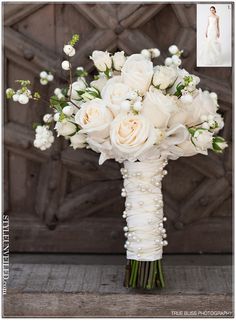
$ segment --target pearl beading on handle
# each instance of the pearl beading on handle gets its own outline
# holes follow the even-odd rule
[[[167,174],[167,171],[162,169],[167,165],[167,160],[156,160],[158,161],[140,162],[124,162],[124,166],[121,170],[124,180],[124,188],[122,189],[121,196],[126,198],[125,204],[126,208],[122,217],[126,219],[127,224],[124,228],[125,236],[127,239],[125,246],[127,254],[127,259],[131,259],[141,261],[154,261],[162,258],[163,247],[169,243],[164,239],[167,237],[163,222],[166,222],[166,217],[163,217],[163,201],[161,189],[161,183],[163,176]]]

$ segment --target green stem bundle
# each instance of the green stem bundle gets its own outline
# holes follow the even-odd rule
[[[142,288],[146,289],[163,288],[165,287],[164,278],[162,267],[162,260],[150,261],[146,261],[128,260],[126,267],[124,285],[127,288]]]

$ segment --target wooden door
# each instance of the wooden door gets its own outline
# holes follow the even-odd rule
[[[202,87],[218,92],[220,100],[220,110],[224,114],[225,124],[223,135],[229,143],[229,147],[223,155],[198,156],[171,161],[168,166],[169,173],[164,182],[165,212],[168,218],[167,227],[169,243],[165,253],[224,252],[231,252],[232,221],[231,216],[231,159],[232,81],[231,68],[196,68],[196,7],[192,4],[104,4],[100,3],[88,4],[38,3],[32,4],[18,4],[4,3],[5,87],[14,87],[14,79],[29,79],[33,81],[33,88],[38,89],[46,98],[63,79],[61,73],[62,45],[75,33],[79,33],[81,37],[75,63],[83,66],[92,73],[92,64],[88,57],[94,49],[113,51],[119,49],[129,54],[139,51],[144,48],[158,47],[164,56],[167,52],[168,46],[174,43],[184,49],[183,64],[186,69],[200,76]],[[63,140],[58,139],[51,151],[41,152],[33,147],[33,134],[32,123],[39,121],[48,110],[45,104],[32,104],[21,106],[11,102],[5,102],[5,168],[5,211],[10,217],[10,244],[12,252],[70,252],[93,253],[124,253],[123,220],[121,216],[124,203],[120,195],[122,183],[118,164],[113,161],[108,161],[99,168],[97,154],[88,150],[73,151]],[[38,74],[45,68],[53,69],[56,76],[55,82],[48,87],[40,86]]]

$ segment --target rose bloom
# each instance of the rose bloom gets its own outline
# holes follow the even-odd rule
[[[84,148],[86,145],[86,135],[81,133],[82,132],[79,132],[74,135],[70,137],[70,139],[71,145],[70,146],[74,148],[72,149]]]
[[[172,85],[175,81],[177,77],[177,72],[175,68],[164,66],[156,66],[154,69],[153,81],[152,82],[154,86],[158,86],[162,91]]]
[[[120,162],[125,160],[134,161],[138,158],[139,155],[143,153],[154,145],[156,141],[156,134],[154,128],[150,122],[144,117],[140,115],[126,114],[119,114],[114,120],[111,125],[110,136],[112,146],[115,157],[116,155],[116,160]]]
[[[111,69],[112,64],[112,60],[109,53],[106,51],[107,52],[100,51],[94,50],[96,51],[93,51],[92,55],[90,58],[93,60],[94,64],[99,71],[103,72],[107,70],[107,69]]]
[[[127,85],[133,90],[137,90],[139,93],[139,95],[144,95],[150,86],[153,74],[153,63],[149,60],[145,58],[142,54],[132,54],[126,61],[121,71],[121,73],[122,81]]]
[[[120,76],[115,76],[108,81],[102,91],[101,95],[106,104],[110,109],[114,115],[115,117],[120,111],[120,106],[123,101],[126,100],[128,95],[130,91],[130,89],[126,84],[122,83],[121,78]]]
[[[96,80],[95,80],[90,83],[90,87],[93,87],[96,88],[100,93],[108,81],[106,77],[105,76],[101,76]]]
[[[161,91],[154,88],[155,87],[150,87],[149,91],[146,94],[143,101],[143,107],[141,112],[147,119],[153,123],[155,127],[162,129],[167,127],[168,122],[171,115],[177,108],[176,104],[173,98],[169,96],[164,95]]]
[[[110,123],[112,122],[113,118],[111,111],[107,108],[105,102],[101,99],[97,98],[82,104],[80,110],[76,113],[75,118],[75,122],[82,127],[81,133],[86,133],[91,136],[101,138],[105,138],[109,135],[109,131]]]
[[[124,64],[126,60],[126,58],[124,54],[124,51],[120,51],[122,52],[117,52],[113,55],[112,59],[113,61],[113,65],[115,69],[115,70],[120,71]]]
[[[202,130],[202,129],[200,130],[196,130],[192,138],[192,142],[196,145],[196,148],[202,150],[200,151],[205,151],[210,148],[212,148],[213,133],[210,132],[206,130]]]

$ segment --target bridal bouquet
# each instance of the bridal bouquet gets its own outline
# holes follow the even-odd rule
[[[168,219],[163,214],[163,203],[161,187],[162,178],[168,173],[164,169],[169,159],[173,160],[198,154],[207,155],[210,149],[220,154],[227,145],[224,139],[217,134],[224,125],[223,119],[219,113],[216,93],[196,88],[201,80],[180,67],[182,51],[175,45],[169,47],[170,56],[165,59],[164,65],[154,65],[152,60],[161,54],[157,48],[143,50],[139,53],[128,56],[122,51],[113,54],[95,50],[90,57],[98,72],[93,81],[86,81],[87,72],[81,67],[72,70],[72,58],[75,54],[75,46],[79,39],[79,35],[74,35],[69,43],[64,46],[64,53],[66,57],[61,66],[68,74],[68,85],[63,88],[56,88],[48,103],[53,112],[43,117],[44,125],[36,125],[34,146],[42,150],[48,149],[54,141],[54,129],[58,137],[63,135],[73,149],[87,148],[99,153],[99,164],[104,163],[109,158],[125,165],[120,169],[124,180],[121,196],[126,198],[123,216],[127,223],[124,227],[125,245],[128,260],[125,275],[125,287],[151,288],[165,286],[161,263],[163,246],[168,245],[164,222]],[[7,98],[24,105],[31,100],[41,100],[40,93],[31,93],[29,80],[16,80],[21,85],[17,91],[9,87],[6,91]],[[44,85],[53,81],[53,73],[43,70],[40,74],[40,82]]]

